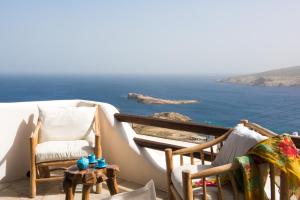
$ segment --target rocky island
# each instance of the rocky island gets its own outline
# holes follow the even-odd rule
[[[138,102],[148,104],[191,104],[198,103],[198,100],[172,100],[156,98],[150,96],[146,96],[142,94],[134,93],[128,93],[128,99],[132,99],[137,101]]]
[[[183,141],[195,143],[202,143],[206,141],[206,137],[207,136],[196,133],[169,129],[151,126],[136,124],[132,124],[132,128],[139,134],[152,136],[170,139]],[[190,120],[192,119],[185,115],[179,114],[181,113],[171,112],[163,112],[159,113],[154,113],[151,117],[162,119],[174,120],[175,121],[187,122],[192,121]]]
[[[281,86],[288,87],[300,87],[300,66],[295,66],[297,67],[291,67],[274,70],[267,71],[259,73],[254,74],[246,75],[231,77],[221,80],[221,82],[239,84],[255,86],[260,86],[277,87]]]

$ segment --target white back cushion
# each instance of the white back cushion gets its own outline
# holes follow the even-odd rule
[[[39,107],[39,117],[41,121],[42,125],[41,129],[39,142],[56,141],[60,141],[77,140],[86,139],[89,134],[92,130],[92,124],[95,115],[96,107],[61,107],[47,106]]]
[[[217,155],[215,160],[212,163],[213,166],[218,166],[230,163],[232,163],[235,157],[241,156],[246,154],[248,150],[259,142],[263,140],[267,139],[267,137],[260,134],[255,131],[251,130],[247,127],[246,127],[242,124],[238,124],[233,130],[232,132],[225,141],[223,146],[220,151]]]
[[[145,186],[141,188],[130,192],[126,192],[118,194],[115,195],[104,199],[105,200],[156,200],[156,194],[153,180],[150,180]]]

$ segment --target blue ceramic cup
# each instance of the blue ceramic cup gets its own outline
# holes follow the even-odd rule
[[[88,168],[89,166],[89,159],[88,159],[85,157],[81,157],[77,162],[77,166],[80,170],[84,170]]]
[[[101,168],[103,168],[107,166],[107,164],[104,158],[100,158],[102,159],[98,159],[98,162],[96,167]]]
[[[88,155],[89,164],[90,163],[97,163],[97,160],[95,154],[92,154]]]

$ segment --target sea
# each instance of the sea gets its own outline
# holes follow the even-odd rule
[[[148,75],[52,75],[0,75],[0,102],[15,102],[70,99],[83,99],[109,103],[118,108],[121,113],[149,116],[157,112],[177,112],[189,116],[194,122],[227,127],[233,127],[242,119],[247,119],[270,129],[278,133],[292,132],[296,131],[300,132],[300,88],[290,87],[271,87],[249,86],[222,83],[218,81],[224,77],[220,76],[199,76],[193,75],[187,76],[171,75],[168,76]],[[143,104],[127,98],[128,92],[134,92],[165,99],[194,100],[199,100],[198,104],[163,105]]]

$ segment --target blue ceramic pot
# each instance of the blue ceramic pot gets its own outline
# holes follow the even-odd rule
[[[102,159],[98,159],[98,164],[97,162],[96,168],[103,168],[107,167],[107,164],[104,158],[100,158]]]
[[[80,170],[84,170],[88,168],[89,166],[89,159],[85,158],[86,157],[81,157],[77,162],[77,166]]]
[[[90,154],[89,156],[88,154],[88,159],[90,164],[98,163],[97,162],[97,160],[95,154]]]

